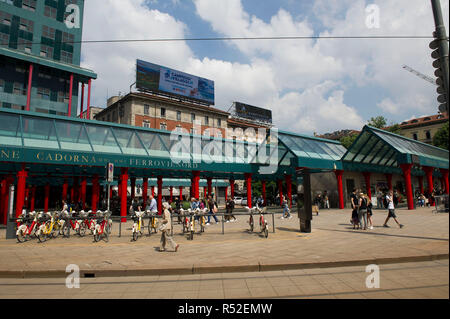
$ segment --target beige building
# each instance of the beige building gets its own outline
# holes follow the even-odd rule
[[[96,115],[101,112],[101,111],[105,109],[103,108],[90,106],[89,111],[89,117],[86,110],[82,113],[81,118],[86,119],[94,120]]]
[[[403,122],[400,125],[401,131],[401,135],[425,143],[432,144],[433,138],[437,131],[447,123],[449,119],[448,114],[437,114],[439,115],[434,115],[418,118]]]
[[[108,106],[99,112],[95,117],[96,120],[149,128],[159,129],[171,131],[182,128],[191,133],[200,134],[204,134],[206,129],[210,129],[210,133],[216,131],[216,137],[219,132],[224,137],[229,113],[218,109],[202,105],[170,98],[144,93],[131,93],[120,97],[113,97],[108,100]],[[201,132],[196,131],[200,128],[194,127],[194,122],[201,122]]]

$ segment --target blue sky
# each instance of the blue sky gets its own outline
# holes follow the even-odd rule
[[[83,45],[82,65],[96,71],[99,77],[94,86],[94,104],[104,107],[106,93],[126,92],[133,81],[135,59],[142,59],[214,80],[216,85],[216,108],[227,110],[234,100],[272,109],[275,123],[278,127],[301,133],[323,133],[345,128],[360,129],[370,117],[382,115],[392,122],[400,122],[414,117],[437,113],[437,104],[434,86],[401,68],[404,63],[428,75],[433,75],[428,40],[323,40],[253,41],[189,41],[174,43]],[[313,1],[291,0],[272,1],[240,0],[96,0],[86,3],[83,39],[225,37],[254,36],[327,35],[430,35],[434,28],[430,2],[421,0],[378,1],[350,0],[333,1],[319,0]],[[367,14],[365,10],[370,3],[379,7],[380,28],[369,29],[366,24]],[[442,1],[443,11],[448,13],[448,1]]]

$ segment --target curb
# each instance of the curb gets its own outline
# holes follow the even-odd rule
[[[136,276],[173,275],[209,274],[216,273],[251,272],[290,270],[307,269],[344,267],[355,266],[363,266],[371,264],[387,264],[417,262],[430,261],[449,259],[449,254],[436,254],[432,255],[412,256],[399,257],[377,258],[361,260],[353,260],[307,263],[277,264],[259,264],[236,266],[196,266],[181,268],[149,269],[116,269],[80,270],[80,278],[86,278],[111,277]],[[34,278],[66,278],[68,274],[64,271],[51,269],[42,271],[32,270],[0,270],[0,278],[21,278],[25,279]]]

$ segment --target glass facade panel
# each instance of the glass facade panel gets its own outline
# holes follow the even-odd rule
[[[24,116],[22,119],[22,125],[24,142],[24,146],[38,148],[44,148],[59,149],[59,145],[57,139],[53,120],[47,119],[37,118],[33,118]]]
[[[141,155],[148,155],[144,147],[139,140],[139,139],[135,133],[135,131],[115,128],[113,128],[114,134],[118,141],[124,154]]]
[[[67,150],[82,151],[93,151],[88,139],[87,134],[83,125],[78,123],[60,122],[56,121],[56,129],[59,140],[60,141],[61,149]]]
[[[115,139],[110,127],[101,126],[93,125],[86,125],[86,128],[89,139],[93,147],[95,152],[110,153],[122,153]]]
[[[355,144],[351,147],[350,147],[348,152],[346,156],[343,159],[343,160],[348,161],[352,161],[356,154],[356,152],[358,152],[368,140],[370,138],[370,134],[368,132],[364,132],[357,140]]]
[[[7,114],[0,114],[0,144],[7,145],[18,146],[22,146],[21,132],[20,127],[19,117]]]

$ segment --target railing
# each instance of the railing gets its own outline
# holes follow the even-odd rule
[[[435,206],[433,210],[434,213],[447,212],[449,212],[449,195],[441,195],[433,197],[435,198]]]

